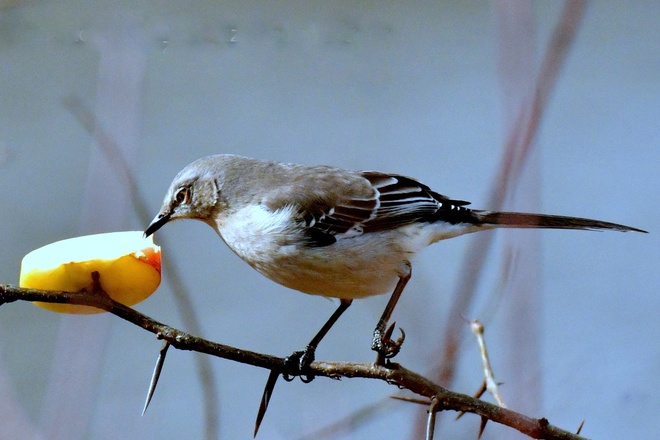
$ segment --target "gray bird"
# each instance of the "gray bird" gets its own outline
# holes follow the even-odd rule
[[[329,166],[310,166],[263,161],[234,155],[215,155],[199,159],[185,167],[173,180],[159,212],[145,232],[148,237],[172,219],[198,219],[210,225],[236,254],[256,270],[277,283],[304,293],[340,299],[341,304],[304,351],[294,352],[287,361],[297,375],[313,361],[317,345],[337,319],[350,305],[353,299],[393,292],[373,334],[372,349],[378,352],[380,362],[397,354],[404,339],[392,340],[387,324],[398,299],[411,276],[411,260],[417,252],[437,241],[487,229],[500,228],[536,228],[627,231],[647,232],[629,226],[589,219],[562,216],[467,209],[468,202],[449,198],[411,178],[394,174],[366,171],[351,171]]]

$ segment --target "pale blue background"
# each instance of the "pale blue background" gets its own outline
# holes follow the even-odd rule
[[[187,163],[206,154],[227,152],[283,161],[331,164],[354,169],[377,169],[415,176],[440,192],[485,207],[503,141],[502,98],[497,73],[497,41],[493,6],[487,2],[142,2],[93,1],[3,2],[0,17],[0,283],[17,283],[21,256],[37,247],[93,229],[95,212],[82,213],[87,191],[97,191],[96,208],[123,215],[114,229],[145,229],[141,222],[89,178],[90,160],[100,160],[93,139],[62,104],[62,98],[73,94],[110,121],[112,135],[131,144],[139,188],[154,215],[174,174]],[[600,218],[648,229],[652,234],[543,232],[540,315],[543,394],[538,414],[569,430],[586,418],[585,435],[598,438],[649,438],[658,433],[660,358],[660,244],[658,240],[660,172],[660,2],[598,1],[590,5],[543,119],[538,140],[542,173],[541,208],[544,212]],[[0,398],[3,416],[0,438],[64,438],[67,427],[41,434],[58,416],[63,423],[83,423],[74,439],[202,438],[201,394],[191,353],[171,351],[152,406],[144,417],[139,416],[159,343],[149,334],[116,319],[101,316],[64,318],[22,303],[0,306]],[[174,260],[182,273],[207,339],[283,356],[303,346],[335,307],[330,302],[294,293],[263,278],[234,256],[206,225],[181,221],[162,230],[163,256]],[[421,257],[395,317],[409,335],[399,362],[423,373],[438,361],[426,347],[437,344],[467,239],[461,238],[430,247]],[[296,439],[395,392],[380,382],[355,380],[333,381],[320,379],[309,385],[279,384],[259,439]],[[249,438],[267,372],[213,358],[218,387],[221,438]],[[369,337],[386,297],[356,302],[319,348],[320,359],[370,361]],[[338,439],[409,438],[419,406],[395,403],[364,425],[335,434]],[[96,344],[100,375],[78,376],[75,357],[58,361],[53,348],[64,319],[96,330],[68,342],[84,355],[86,348]],[[174,326],[182,324],[167,284],[137,309]],[[466,350],[455,389],[472,394],[481,380],[477,355],[466,328]],[[533,8],[538,31],[535,46],[540,54],[561,10],[559,2],[537,2]],[[125,68],[140,80],[129,90],[105,76],[102,52],[136,63]],[[476,438],[477,417],[467,416],[457,423],[446,417],[440,432],[459,438]],[[79,386],[59,404],[47,404],[46,389],[65,375]],[[498,379],[513,384],[497,351],[496,342],[490,348]],[[75,403],[86,390],[92,396],[84,414],[68,413],[66,401]],[[493,263],[481,290],[497,290],[498,265]],[[495,332],[496,310],[479,317]],[[489,425],[484,438],[511,438]],[[103,103],[117,94],[118,102]]]

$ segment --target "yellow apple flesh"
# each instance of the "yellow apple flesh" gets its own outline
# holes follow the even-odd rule
[[[76,292],[93,290],[92,273],[99,272],[101,289],[116,301],[128,306],[141,302],[153,293],[161,282],[161,256],[160,247],[155,245],[151,237],[145,239],[141,231],[126,231],[85,236],[59,241],[35,250],[26,255],[22,260],[19,286],[23,287],[54,291]],[[35,304],[51,311],[80,314],[99,313],[103,311],[90,306],[36,302]]]

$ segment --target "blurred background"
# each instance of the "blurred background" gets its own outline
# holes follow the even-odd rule
[[[597,218],[650,230],[651,234],[538,231],[482,233],[436,244],[418,255],[411,280],[393,316],[408,336],[397,362],[461,392],[473,394],[483,381],[477,347],[463,318],[478,318],[484,323],[495,374],[505,401],[514,409],[573,431],[585,419],[584,436],[596,438],[651,438],[658,433],[660,358],[660,243],[658,239],[660,173],[660,43],[658,2],[530,2],[526,1],[406,2],[191,1],[174,2],[2,0],[0,12],[0,283],[17,283],[22,256],[52,241],[89,233],[144,228],[157,211],[173,176],[185,165],[203,155],[225,152],[273,160],[395,172],[415,177],[437,191],[484,209],[501,207]],[[109,315],[63,316],[21,302],[0,306],[0,439],[249,438],[268,371],[171,349],[150,409],[140,416],[160,343],[153,335]],[[163,322],[225,344],[281,356],[303,347],[335,308],[331,301],[294,292],[264,279],[231,253],[208,225],[178,221],[163,228],[156,237],[169,264],[160,290],[136,309]],[[258,439],[389,439],[422,438],[426,407],[388,399],[399,391],[378,381],[318,379],[309,384],[279,382]],[[388,298],[384,296],[356,301],[318,348],[318,359],[371,362],[370,334]],[[468,414],[457,422],[450,412],[439,417],[438,435],[444,438],[476,438],[480,419]],[[513,431],[488,424],[484,438],[515,438]],[[135,207],[136,195],[146,203],[146,214]],[[447,355],[447,346],[457,346],[455,358]],[[121,164],[130,163],[131,182]]]

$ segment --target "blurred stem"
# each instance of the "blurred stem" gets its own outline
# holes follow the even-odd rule
[[[517,183],[520,172],[534,145],[533,141],[537,133],[548,99],[551,94],[560,70],[574,41],[586,4],[585,0],[568,0],[546,50],[544,56],[530,102],[521,109],[504,146],[502,158],[489,200],[488,207],[493,210],[500,210],[508,193]],[[469,316],[469,310],[476,294],[476,290],[486,259],[487,254],[492,244],[493,234],[489,233],[472,239],[466,251],[464,260],[459,271],[461,275],[459,285],[455,290],[444,333],[443,354],[438,375],[439,383],[448,386],[453,382],[458,354],[460,350],[461,340],[460,336],[463,323],[462,316]]]

